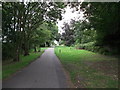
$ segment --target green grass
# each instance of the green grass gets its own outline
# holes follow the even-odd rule
[[[28,65],[33,61],[36,60],[40,55],[41,57],[41,55],[44,51],[46,48],[42,48],[41,52],[36,52],[38,53],[31,52],[30,55],[26,56],[20,56],[20,62],[13,62],[2,66],[2,79],[4,79],[10,76],[19,70]]]
[[[49,47],[44,47],[42,48],[41,49],[41,50],[45,50]]]
[[[117,62],[117,58],[111,57],[106,56],[95,53],[85,50],[76,50],[75,48],[71,47],[56,47],[55,50],[56,55],[57,55],[64,67],[69,73],[72,81],[76,87],[87,88],[117,88],[118,86],[118,79],[113,76],[116,75],[117,70],[118,67],[117,66],[118,64],[113,62]],[[114,72],[115,70],[116,72]]]

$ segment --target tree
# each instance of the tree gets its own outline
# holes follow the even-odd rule
[[[39,47],[40,48],[42,44],[43,46],[45,43],[50,41],[51,35],[52,34],[50,30],[47,30],[49,29],[45,26],[48,24],[44,23],[41,25],[40,25],[34,33],[32,38],[31,43],[34,48],[34,51],[37,52],[37,47]]]
[[[81,21],[79,23],[81,24],[79,24],[81,29],[79,31],[79,29],[75,31],[78,36],[78,38],[76,38],[80,41],[78,42],[81,42],[81,40],[86,42],[89,40],[87,39],[90,35],[90,37],[95,36],[92,40],[92,37],[90,41],[95,41],[95,43],[96,47],[100,47],[99,48],[104,50],[104,52],[110,52],[115,54],[119,53],[120,49],[119,45],[120,43],[119,39],[118,39],[120,35],[120,30],[119,32],[120,25],[119,18],[120,20],[119,14],[120,16],[120,3],[118,2],[111,3],[109,2],[94,3],[92,2],[83,2],[82,4],[70,3],[71,8],[72,7],[74,7],[77,9],[75,10],[83,11],[84,13],[84,17],[86,18],[85,20],[81,22]],[[90,23],[86,25],[85,25],[85,24],[86,23]],[[93,33],[93,34],[90,34],[90,32]],[[79,27],[78,25],[76,28]],[[94,34],[95,32],[95,35],[92,35]],[[85,23],[81,23],[84,22],[85,22]],[[80,34],[80,38],[79,36]],[[83,28],[85,29],[82,29]],[[82,33],[83,32],[85,33]],[[78,39],[79,38],[81,39]],[[83,39],[85,40],[82,40]]]
[[[7,52],[5,52],[4,51],[4,56],[7,53],[8,48],[6,48],[9,44],[14,47],[11,47],[14,53],[12,56],[13,59],[14,57],[14,61],[19,61],[19,56],[23,50],[25,56],[28,55],[29,55],[30,43],[32,39],[34,31],[42,24],[46,21],[47,23],[54,22],[58,19],[61,19],[61,12],[63,7],[63,3],[51,2],[47,3],[43,2],[33,2],[35,3],[28,2],[22,3],[24,2],[10,2],[12,3],[7,2],[2,4],[3,6],[3,10],[2,8],[3,14],[2,20],[3,18],[3,29],[2,40],[4,44],[4,46],[3,50]]]
[[[119,27],[120,27],[119,18],[120,20],[119,14],[120,16],[120,9],[119,11],[120,5],[120,3],[118,2],[112,3],[108,2],[104,3],[106,2],[102,3],[83,3],[81,8],[86,10],[85,13],[86,16],[89,20],[91,28],[92,26],[96,31],[96,45],[102,47],[100,48],[105,48],[110,52],[119,53],[120,48],[119,46],[120,42],[118,38],[119,38],[120,34]]]
[[[71,25],[73,25],[75,21],[73,20],[71,20],[70,24],[66,23],[65,21],[64,26],[62,29],[66,32],[62,34],[62,37],[65,42],[65,45],[70,46],[73,44],[74,44],[75,40],[73,39],[75,38],[74,33],[74,29],[72,28],[73,26]]]

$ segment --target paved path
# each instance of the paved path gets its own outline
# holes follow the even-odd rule
[[[66,82],[66,78],[61,66],[60,62],[54,53],[54,48],[50,48],[46,50],[45,51],[42,55],[42,56],[32,63],[27,67],[22,70],[18,72],[10,78],[9,79],[4,81],[3,84],[3,88],[67,88],[68,86]]]

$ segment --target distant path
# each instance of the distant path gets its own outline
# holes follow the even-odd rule
[[[40,58],[39,58],[35,61],[30,64],[29,66],[18,72],[10,78],[9,79],[4,81],[3,84],[3,88],[67,88],[68,86],[66,82],[66,78],[64,73],[62,69],[62,67],[58,59],[54,53],[54,48],[50,48],[46,50],[45,51]]]

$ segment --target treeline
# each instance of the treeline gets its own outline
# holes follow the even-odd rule
[[[63,40],[65,45],[70,46],[74,46],[77,48],[81,49],[85,49],[93,51],[102,53],[103,54],[120,54],[120,39],[119,41],[120,33],[120,2],[103,2],[99,3],[95,2],[91,2],[87,3],[88,2],[83,2],[82,4],[76,3],[70,3],[71,7],[75,7],[77,11],[80,10],[84,12],[84,20],[77,21],[71,20],[70,26],[68,23],[65,23],[63,28],[65,31],[62,36],[62,40]]]
[[[2,47],[2,56],[3,60],[6,60],[13,59],[13,61],[19,61],[20,59],[20,55],[23,54],[24,56],[29,55],[30,50],[33,49],[35,50],[33,51],[37,51],[36,47],[47,46],[45,45],[49,46],[56,37],[55,36],[56,35],[58,31],[56,30],[58,29],[55,23],[58,20],[56,19],[61,19],[61,12],[63,7],[64,7],[63,3],[47,2],[48,3],[42,2],[5,2],[7,3],[2,3]],[[53,35],[54,34],[54,37]]]

